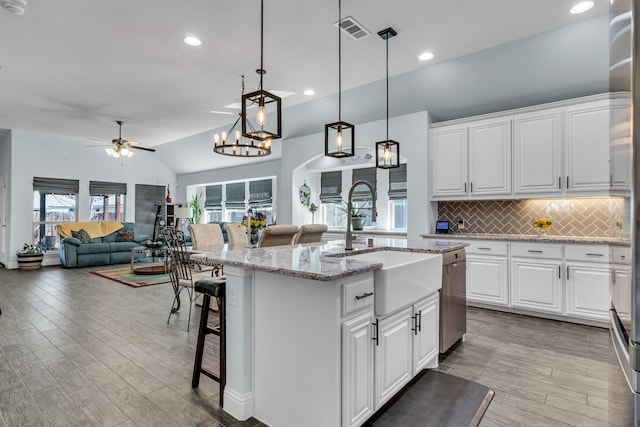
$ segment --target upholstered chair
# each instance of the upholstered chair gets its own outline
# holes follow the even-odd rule
[[[226,223],[224,226],[227,233],[228,241],[230,248],[237,247],[245,247],[249,245],[246,226],[239,223]]]
[[[293,244],[300,244],[305,243],[320,242],[322,238],[323,233],[327,231],[328,227],[324,224],[308,224],[300,226],[298,233],[294,236]]]
[[[274,246],[291,245],[294,236],[298,231],[298,227],[294,225],[272,225],[267,227],[263,230],[258,243],[258,247],[267,247]]]
[[[191,236],[192,245],[197,249],[210,249],[221,248],[224,244],[223,234],[219,224],[213,223],[209,224],[188,224],[188,231]]]

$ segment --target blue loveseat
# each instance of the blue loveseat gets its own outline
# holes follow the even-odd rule
[[[79,239],[72,237],[66,237],[61,239],[59,251],[61,263],[64,267],[83,267],[100,265],[121,264],[130,262],[131,256],[131,249],[136,247],[143,246],[150,236],[134,233],[134,241],[121,242],[115,241],[119,231],[135,230],[135,223],[127,222],[122,222],[123,227],[112,233],[102,237],[93,238],[91,243],[81,244]],[[134,255],[137,257],[145,257],[144,253]]]

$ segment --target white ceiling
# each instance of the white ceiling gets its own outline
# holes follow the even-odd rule
[[[49,0],[28,0],[25,14],[19,17],[0,8],[0,128],[25,130],[64,135],[85,140],[91,138],[110,140],[118,135],[115,120],[124,120],[123,137],[151,147],[230,124],[235,116],[212,114],[210,110],[232,111],[223,106],[240,101],[240,75],[246,75],[248,91],[258,86],[255,69],[259,67],[259,28],[260,2],[256,0],[126,0],[93,1]],[[486,49],[608,13],[608,0],[596,0],[596,8],[580,16],[569,15],[568,10],[577,0],[446,0],[342,0],[343,16],[352,16],[373,34],[358,41],[343,36],[343,91],[385,79],[385,44],[375,33],[390,26],[400,34],[389,41],[391,76],[430,67]],[[312,101],[319,102],[337,91],[337,1],[265,0],[265,89],[296,92],[282,101],[285,109]],[[197,35],[204,43],[198,48],[186,46],[181,39],[188,34]],[[434,51],[436,58],[428,63],[417,61],[417,55],[426,50]],[[317,94],[310,98],[301,93],[307,88],[313,88]]]

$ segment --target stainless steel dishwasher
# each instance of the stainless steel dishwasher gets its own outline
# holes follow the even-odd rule
[[[443,253],[443,264],[442,287],[440,295],[440,353],[444,353],[454,344],[463,337],[466,332],[466,254],[464,249]]]

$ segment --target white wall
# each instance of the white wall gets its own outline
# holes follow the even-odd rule
[[[90,212],[89,180],[127,182],[127,195],[125,201],[125,221],[135,221],[135,184],[171,186],[175,188],[176,178],[175,173],[166,165],[155,158],[152,153],[136,151],[133,157],[124,159],[115,159],[106,155],[104,149],[97,147],[86,147],[93,144],[89,141],[52,135],[13,130],[10,149],[12,170],[10,176],[10,228],[8,268],[17,268],[15,251],[21,248],[24,242],[32,241],[33,176],[55,178],[80,179],[77,217],[77,221],[88,221]],[[44,263],[55,263],[55,259],[48,258]]]
[[[0,203],[3,205],[0,209],[0,214],[4,214],[4,218],[0,218],[0,263],[7,264],[7,255],[9,251],[9,241],[11,232],[9,211],[11,190],[10,186],[11,166],[11,142],[12,134],[10,130],[3,130],[0,130],[0,186],[4,181],[7,186],[4,197],[0,197]]]

